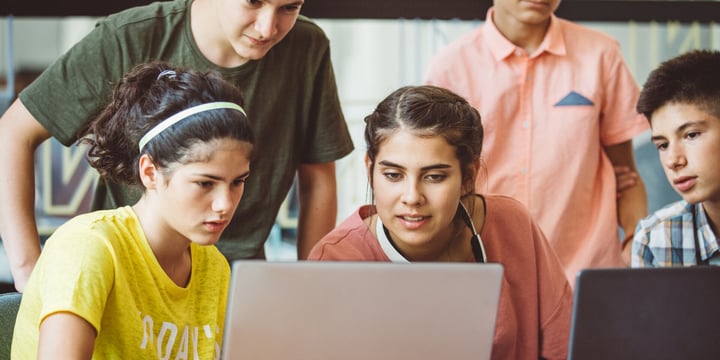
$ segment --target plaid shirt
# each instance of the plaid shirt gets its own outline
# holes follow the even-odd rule
[[[713,257],[710,263],[714,264],[718,257],[714,256],[719,249],[718,238],[713,232],[708,222],[705,211],[701,211],[702,205],[694,206],[683,200],[668,205],[646,218],[640,221],[635,231],[632,247],[631,267],[665,267],[697,265],[695,241],[695,228],[693,224],[693,211],[696,211],[697,232],[700,248],[701,260],[707,260]]]

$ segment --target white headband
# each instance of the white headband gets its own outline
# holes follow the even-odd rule
[[[240,111],[243,115],[247,116],[243,108],[236,104],[231,102],[213,102],[199,105],[181,111],[173,115],[159,123],[145,134],[139,141],[139,150],[141,151],[150,140],[166,129],[180,121],[188,117],[201,112],[218,109],[234,109]]]

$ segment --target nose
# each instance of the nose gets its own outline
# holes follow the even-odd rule
[[[217,190],[213,198],[212,205],[212,210],[217,213],[223,214],[231,212],[236,203],[235,197],[232,191],[226,188],[222,188]]]
[[[676,145],[672,146],[668,146],[664,153],[664,158],[663,160],[664,164],[668,169],[675,170],[683,167],[687,164],[687,160],[684,153],[684,150],[681,145]]]
[[[259,14],[258,15],[254,25],[255,30],[261,35],[261,39],[269,39],[274,35],[276,27],[277,22],[276,13],[271,9],[267,9]]]
[[[424,198],[423,193],[421,187],[419,183],[415,181],[408,181],[406,187],[403,192],[401,197],[401,201],[406,205],[411,206],[416,206],[422,203]]]

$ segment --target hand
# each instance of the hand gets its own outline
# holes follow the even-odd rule
[[[617,197],[621,197],[623,192],[631,188],[637,184],[639,175],[637,172],[631,171],[628,166],[613,166],[616,177],[616,181]]]

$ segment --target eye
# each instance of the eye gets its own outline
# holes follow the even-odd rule
[[[204,189],[207,189],[212,187],[213,186],[213,182],[209,181],[198,181],[196,182],[195,182],[198,186]]]
[[[246,0],[246,3],[254,7],[256,7],[261,4],[261,0]]]
[[[398,181],[402,179],[402,174],[401,174],[397,172],[387,171],[382,173],[385,178],[392,182],[394,182]]]
[[[690,139],[694,139],[700,136],[701,134],[701,132],[697,131],[691,131],[686,134],[686,138]]]
[[[298,12],[301,8],[301,4],[291,4],[283,7],[283,9],[287,12]]]
[[[430,182],[434,183],[438,183],[441,182],[447,178],[448,177],[444,174],[427,174],[425,178]]]
[[[656,142],[654,143],[656,147],[659,151],[662,151],[666,149],[668,145],[667,146],[667,142]]]
[[[232,186],[236,187],[239,186],[244,185],[247,180],[247,177],[245,177],[236,179],[232,182]]]

